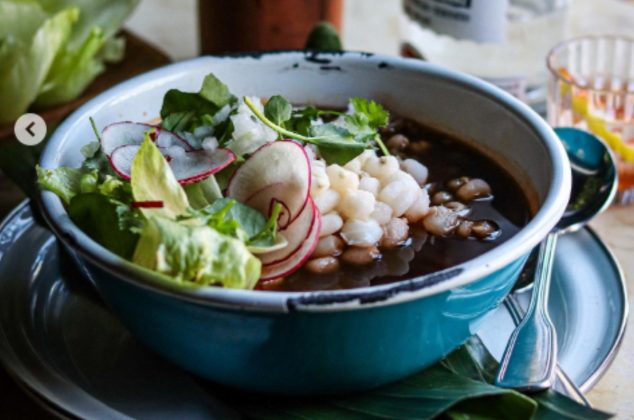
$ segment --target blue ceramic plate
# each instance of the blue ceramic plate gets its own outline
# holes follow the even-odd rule
[[[13,375],[39,399],[57,410],[57,414],[89,418],[231,418],[233,413],[214,397],[214,388],[165,361],[138,343],[101,301],[67,254],[61,250],[52,234],[34,220],[29,206],[25,202],[11,214],[0,228],[0,359]],[[627,309],[623,277],[612,255],[590,229],[561,237],[558,249],[550,308],[559,336],[561,366],[582,389],[588,390],[608,367],[618,348],[623,332]],[[499,357],[514,326],[509,313],[503,307],[489,318],[479,334],[494,355]],[[524,292],[518,299],[526,303],[530,292]]]

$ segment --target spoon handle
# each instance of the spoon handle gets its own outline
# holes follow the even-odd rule
[[[548,299],[557,240],[557,234],[550,233],[540,245],[531,300],[524,318],[511,335],[500,364],[496,379],[496,384],[502,387],[516,389],[529,392],[537,391],[549,388],[553,385],[556,371],[557,347],[556,331],[548,313]]]

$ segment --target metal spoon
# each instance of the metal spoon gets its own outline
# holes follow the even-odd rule
[[[525,317],[512,334],[502,357],[496,379],[496,385],[528,392],[533,392],[549,388],[554,384],[557,362],[557,337],[547,307],[553,263],[558,235],[579,229],[608,206],[612,201],[616,192],[617,182],[616,168],[611,153],[601,140],[584,131],[572,128],[556,128],[556,132],[562,141],[570,159],[572,174],[572,188],[568,206],[559,222],[540,245],[537,258],[533,287],[533,293]]]

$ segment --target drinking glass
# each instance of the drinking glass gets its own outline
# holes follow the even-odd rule
[[[617,201],[622,204],[634,203],[634,40],[626,37],[602,35],[600,36],[584,36],[566,41],[554,47],[547,56],[547,65],[550,73],[548,85],[548,120],[551,125],[576,127],[592,132],[608,144],[616,156],[619,176],[619,190]]]

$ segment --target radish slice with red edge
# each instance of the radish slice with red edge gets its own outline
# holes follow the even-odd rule
[[[262,268],[260,281],[265,281],[289,275],[300,269],[305,262],[309,260],[317,245],[321,228],[321,217],[319,211],[315,208],[315,219],[308,235],[298,250],[284,260],[277,263],[265,265]],[[315,207],[311,200],[309,206]]]
[[[265,214],[270,214],[271,203],[275,201],[282,203],[285,208],[278,222],[281,229],[287,226],[299,216],[306,205],[310,193],[311,171],[309,159],[303,147],[297,142],[290,140],[272,142],[264,145],[254,152],[234,174],[230,180],[227,190],[227,196],[249,205]]]
[[[182,148],[178,146],[172,146],[169,148],[158,148],[166,159],[174,174],[179,183],[183,185],[194,183],[204,179],[223,169],[233,162],[236,158],[233,152],[227,149],[220,149],[210,152],[204,150],[186,151]],[[126,180],[130,179],[132,163],[140,147],[139,145],[135,145],[127,144],[119,147],[112,152],[108,159],[114,171],[122,178]]]
[[[297,219],[285,228],[278,231],[286,238],[288,243],[286,247],[280,250],[259,255],[258,256],[263,265],[276,264],[284,261],[291,257],[300,250],[310,234],[319,212],[313,202],[309,197],[309,201]]]
[[[130,205],[134,208],[162,208],[164,207],[164,203],[165,202],[156,200],[157,201],[133,201]]]
[[[125,145],[140,145],[143,141],[145,133],[149,130],[155,130],[151,137],[152,139],[159,148],[167,148],[175,146],[179,146],[188,151],[195,150],[186,141],[176,134],[172,132],[153,125],[135,122],[124,121],[114,123],[107,126],[102,130],[100,141],[101,146],[104,153],[109,156],[117,149]]]

